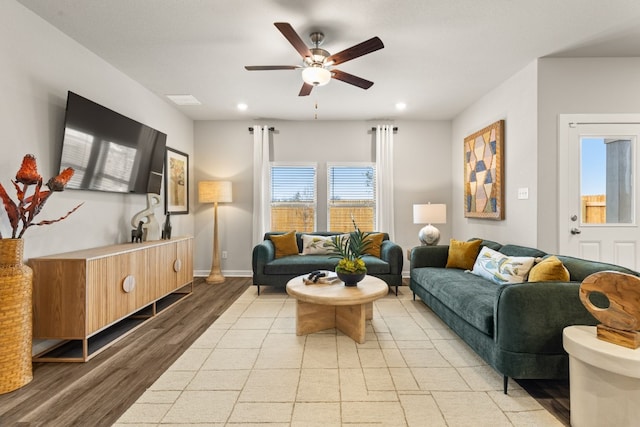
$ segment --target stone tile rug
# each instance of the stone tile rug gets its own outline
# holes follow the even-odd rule
[[[502,378],[480,358],[420,301],[413,301],[411,290],[402,286],[397,297],[392,293],[374,303],[374,317],[367,325],[366,343],[361,345],[333,329],[300,337],[295,334],[295,301],[282,290],[265,287],[258,298],[255,287],[251,287],[125,412],[115,425],[119,427],[145,426],[299,426],[303,427],[364,426],[474,426],[563,426],[512,380],[509,384],[509,396],[502,393]]]

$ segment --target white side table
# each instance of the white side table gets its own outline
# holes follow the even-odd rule
[[[569,353],[570,369],[570,391],[571,423],[572,427],[601,426],[638,426],[640,422],[640,349],[633,350],[598,339],[595,326],[570,326],[563,330],[563,347]]]

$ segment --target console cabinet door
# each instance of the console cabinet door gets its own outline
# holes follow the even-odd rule
[[[154,301],[146,275],[146,261],[147,255],[146,251],[135,251],[129,253],[121,254],[90,260],[88,267],[87,294],[87,333],[91,334],[104,327],[126,316],[140,308]]]
[[[176,247],[173,245],[164,245],[155,247],[149,250],[149,277],[153,284],[157,298],[160,298],[174,290],[176,286],[175,274],[173,271],[173,263],[176,258]]]
[[[158,299],[174,291],[191,282],[193,278],[192,255],[192,239],[186,239],[155,247],[148,251],[149,255],[149,264],[150,274],[147,276],[154,281]]]
[[[181,287],[192,282],[193,280],[193,239],[186,239],[176,243],[177,254],[176,259],[179,260],[180,267],[176,272],[177,288]]]

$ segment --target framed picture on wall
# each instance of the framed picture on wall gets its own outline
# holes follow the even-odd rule
[[[504,120],[500,120],[466,137],[464,143],[464,216],[470,218],[477,218],[497,220],[505,219],[504,204],[503,147],[504,141]]]
[[[165,163],[164,167],[165,201],[165,213],[178,214],[189,214],[189,179],[188,175],[189,167],[189,158],[187,154],[166,146]]]

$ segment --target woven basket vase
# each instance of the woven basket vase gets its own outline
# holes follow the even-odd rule
[[[0,239],[0,384],[0,394],[13,391],[29,383],[32,379],[32,280],[33,274],[31,268],[23,264],[23,255],[24,241],[20,239]]]

